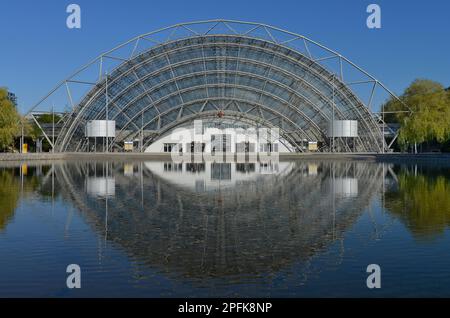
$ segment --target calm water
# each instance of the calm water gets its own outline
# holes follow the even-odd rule
[[[0,168],[0,296],[67,297],[101,296],[176,297],[252,296],[257,297],[366,296],[450,296],[450,174],[448,168],[419,165],[400,165],[364,162],[330,162],[289,161],[276,164],[201,163],[131,162],[65,162],[32,166],[9,163]],[[373,263],[380,264],[382,273],[382,289],[371,290],[366,287],[366,266]],[[82,289],[70,290],[66,287],[66,267],[70,264],[79,264],[82,272]]]

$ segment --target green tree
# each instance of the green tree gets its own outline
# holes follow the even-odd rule
[[[19,134],[20,130],[20,126],[19,122],[20,120],[20,116],[17,111],[14,105],[8,98],[8,93],[6,89],[0,88],[0,149],[4,151],[8,149],[13,144],[15,136]]]
[[[61,119],[61,116],[57,114],[45,113],[47,114],[44,114],[37,116],[37,121],[40,123],[49,124],[53,123],[54,120],[55,124]]]
[[[442,143],[450,140],[450,91],[444,89],[442,85],[436,82],[428,80],[418,79],[411,84],[400,97],[400,101],[391,99],[383,107],[383,111],[390,112],[400,111],[397,113],[386,114],[385,119],[386,123],[400,123],[400,128],[398,141],[402,147],[416,143],[419,144],[424,142],[435,141]],[[411,108],[411,113],[405,112],[405,104]]]
[[[39,138],[40,138],[44,135],[42,131],[36,123],[36,122],[32,121],[28,121],[26,125],[25,126],[25,134],[34,142]],[[38,121],[41,126],[52,125],[50,124],[55,123],[55,125],[60,121],[61,117],[60,115],[56,114],[46,113],[48,114],[44,114],[38,115],[36,117],[37,122]],[[43,149],[48,149],[50,146],[47,142],[45,138],[44,140]]]

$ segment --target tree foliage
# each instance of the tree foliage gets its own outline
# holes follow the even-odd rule
[[[47,113],[49,114],[43,114],[36,116],[36,120],[38,121],[40,125],[51,124],[54,122],[56,125],[61,118],[61,116],[60,115]],[[28,124],[26,128],[26,135],[32,138],[32,140],[35,140],[43,135],[42,131],[34,121],[29,123]]]
[[[429,141],[436,141],[442,144],[450,139],[450,91],[446,90],[442,85],[436,82],[429,80],[418,79],[411,84],[400,97],[400,101],[391,99],[383,106],[383,110],[387,112],[402,111],[397,113],[385,114],[385,121],[388,123],[400,123],[399,142],[402,146],[410,144],[419,143],[418,144]],[[406,109],[405,104],[411,108],[412,113],[405,112]]]
[[[20,126],[19,122],[20,120],[20,116],[17,111],[14,105],[8,98],[7,90],[0,87],[0,149],[5,150],[13,144],[15,136],[20,133]]]
[[[56,124],[61,118],[61,116],[57,114],[45,113],[47,114],[42,114],[37,117],[37,121],[41,124],[49,124],[53,123],[53,120]]]

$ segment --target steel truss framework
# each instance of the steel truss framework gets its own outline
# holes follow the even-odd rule
[[[55,151],[88,151],[89,142],[84,136],[86,122],[95,119],[115,120],[118,134],[108,145],[109,150],[127,140],[139,140],[141,151],[169,130],[198,118],[213,119],[220,110],[227,119],[252,123],[256,126],[280,128],[280,136],[302,152],[301,141],[320,141],[324,146],[324,150],[371,152],[384,152],[388,148],[380,124],[382,118],[371,111],[372,104],[377,91],[382,90],[393,98],[398,98],[378,80],[340,54],[304,36],[263,24],[228,20],[209,20],[197,22],[182,23],[138,36],[102,54],[61,82],[29,111],[28,115],[39,125],[35,117],[38,108],[51,99],[59,91],[64,90],[70,109],[61,120],[61,128],[57,137],[44,135]],[[327,138],[328,127],[333,119],[346,119],[357,120],[359,124],[359,137],[350,145],[342,140]],[[372,87],[366,103],[349,87],[366,83]],[[89,90],[78,102],[74,99],[73,85],[87,85]],[[346,81],[346,68],[359,74],[361,79],[356,81]],[[326,62],[336,61],[337,69],[327,67]],[[94,70],[97,75],[95,80],[88,80],[89,74]]]

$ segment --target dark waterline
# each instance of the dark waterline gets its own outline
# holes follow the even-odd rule
[[[0,297],[87,297],[91,296],[134,297],[284,297],[349,296],[353,297],[406,296],[450,296],[450,174],[447,166],[394,164],[357,161],[289,161],[268,164],[204,163],[199,164],[136,160],[127,162],[65,162],[32,165],[12,164],[0,168]],[[380,264],[382,272],[382,289],[371,290],[366,287],[366,266],[373,263]],[[82,289],[70,290],[66,287],[66,266],[74,263],[80,265],[82,273]]]

